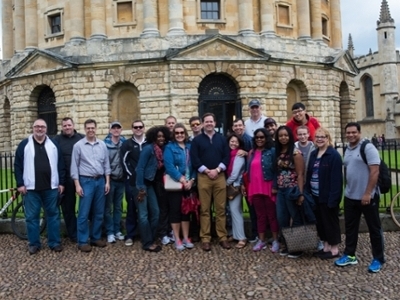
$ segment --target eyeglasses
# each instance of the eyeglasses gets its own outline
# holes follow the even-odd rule
[[[183,131],[175,131],[174,134],[177,135],[183,135],[186,133]]]
[[[194,127],[200,126],[200,123],[190,123],[192,124],[189,126]]]
[[[301,133],[296,135],[300,136],[306,136],[310,134],[308,133]]]
[[[47,127],[43,125],[42,126],[40,125],[34,125],[36,126],[32,126],[36,129],[44,129]]]
[[[258,109],[260,107],[258,106],[254,106],[250,107],[250,109]]]
[[[265,139],[265,136],[255,136],[256,141],[258,139]]]
[[[293,110],[292,113],[294,115],[299,114],[304,111],[303,109],[299,109],[297,110]]]
[[[142,129],[145,127],[143,126],[133,126],[134,129]]]
[[[315,139],[323,139],[327,138],[327,136],[315,136]]]

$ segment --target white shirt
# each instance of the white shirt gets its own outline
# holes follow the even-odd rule
[[[245,121],[245,133],[252,137],[254,136],[254,131],[258,129],[259,128],[263,128],[264,126],[264,122],[267,117],[262,115],[261,116],[258,121],[253,121],[250,117],[249,119]]]

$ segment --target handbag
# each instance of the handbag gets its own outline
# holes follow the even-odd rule
[[[198,221],[199,219],[199,213],[200,201],[196,192],[185,193],[185,191],[183,197],[182,195],[181,210],[182,214],[186,215],[192,212],[196,213],[196,217]]]
[[[181,191],[183,188],[183,186],[181,182],[178,182],[171,178],[171,176],[167,174],[166,173],[163,177],[164,183],[164,187],[166,191]]]
[[[239,187],[235,187],[232,185],[228,185],[226,188],[226,192],[228,200],[233,200],[236,196],[240,194],[240,190]]]

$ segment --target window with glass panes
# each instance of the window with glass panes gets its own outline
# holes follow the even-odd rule
[[[61,17],[58,13],[57,15],[53,15],[49,17],[50,24],[50,28],[51,34],[53,34],[61,32]]]
[[[212,19],[216,20],[220,19],[220,2],[215,0],[205,0],[201,1],[201,19]]]

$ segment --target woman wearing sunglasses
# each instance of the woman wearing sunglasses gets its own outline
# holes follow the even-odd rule
[[[164,161],[166,172],[172,179],[182,184],[182,190],[178,191],[168,191],[169,211],[169,217],[175,240],[175,247],[179,252],[187,248],[193,248],[194,246],[189,237],[189,228],[190,214],[182,214],[181,210],[182,198],[188,194],[192,188],[195,180],[196,173],[191,166],[189,154],[190,150],[190,146],[188,133],[185,127],[182,123],[177,123],[172,130],[172,141],[165,147],[164,156]],[[181,240],[181,231],[182,230],[183,239]]]

